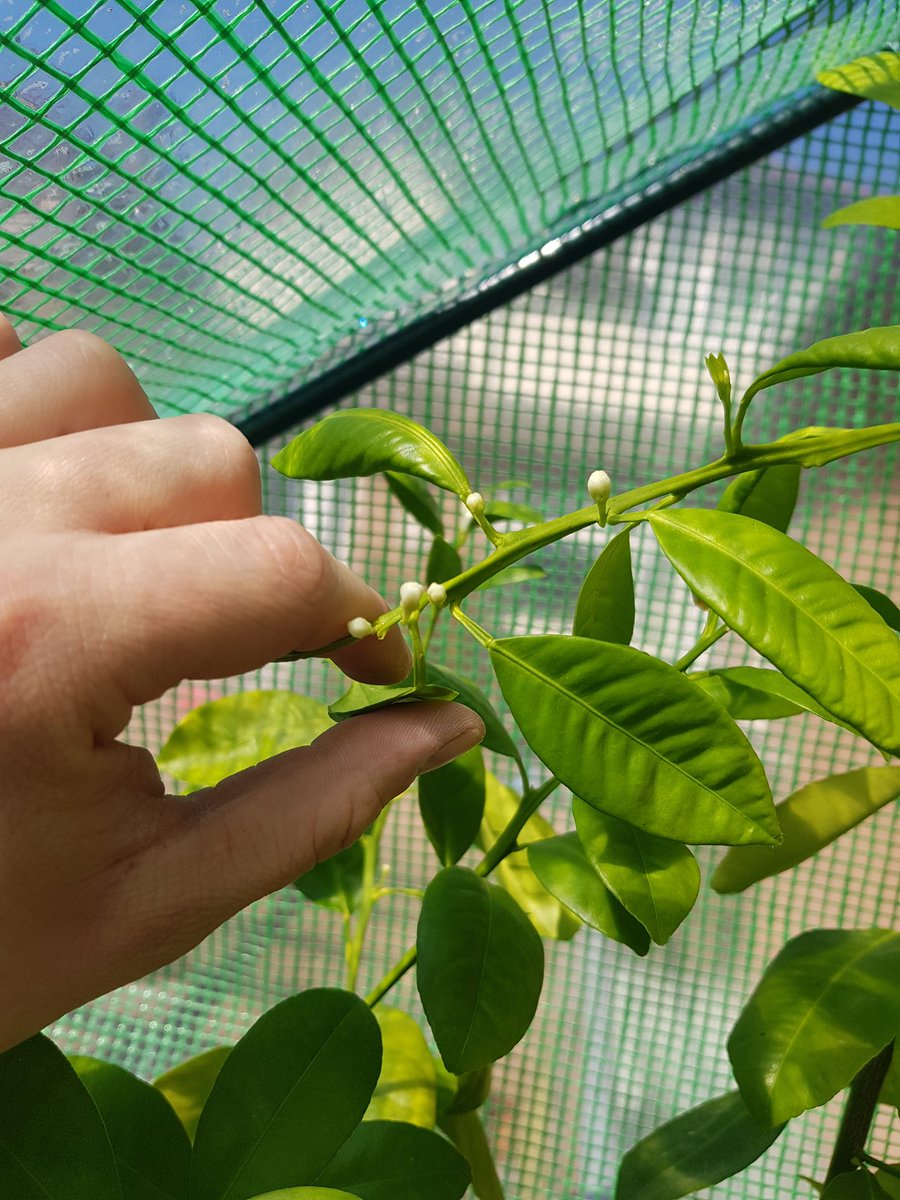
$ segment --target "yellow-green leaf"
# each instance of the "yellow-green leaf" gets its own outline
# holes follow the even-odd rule
[[[383,1052],[381,1072],[368,1108],[363,1119],[403,1121],[429,1129],[435,1127],[437,1079],[434,1061],[420,1027],[410,1015],[397,1009],[379,1005],[373,1010],[381,1030]]]
[[[231,1051],[232,1046],[218,1046],[184,1061],[157,1078],[152,1084],[166,1097],[193,1142],[200,1115],[221,1068]]]
[[[635,613],[634,590],[630,544],[630,529],[626,528],[608,542],[586,576],[579,593],[573,627],[574,635],[628,645],[633,635]]]
[[[782,464],[745,473],[736,477],[726,488],[717,505],[718,510],[739,513],[745,516],[761,521],[785,533],[796,505],[801,467],[796,464]]]
[[[823,228],[850,225],[865,225],[900,230],[900,196],[875,196],[851,204],[829,214],[822,222]]]
[[[875,54],[860,57],[845,65],[820,72],[817,76],[818,81],[823,85],[839,91],[861,96],[867,99],[883,102],[900,109],[900,55],[892,51],[883,51]]]

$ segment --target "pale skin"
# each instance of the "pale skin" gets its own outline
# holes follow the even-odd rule
[[[254,669],[294,649],[313,649],[343,636],[350,617],[374,618],[387,607],[380,597],[293,521],[262,515],[257,460],[247,441],[222,419],[197,415],[158,420],[138,381],[117,353],[91,334],[57,333],[23,350],[11,324],[0,316],[0,1050],[13,1046],[78,1005],[176,959],[245,905],[277,889],[356,839],[385,804],[420,775],[478,743],[484,731],[476,715],[457,704],[410,705],[344,721],[315,741],[188,797],[168,796],[150,752],[119,739],[135,707],[156,698],[184,679],[215,679]],[[337,664],[351,677],[368,682],[397,681],[409,671],[409,654],[396,628],[382,641],[368,639],[336,655]]]

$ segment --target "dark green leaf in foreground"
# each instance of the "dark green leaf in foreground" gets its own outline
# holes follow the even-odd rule
[[[472,1189],[479,1200],[505,1200],[504,1194],[481,1119],[480,1115],[475,1109],[460,1113],[448,1113],[441,1117],[440,1126],[467,1161],[472,1177]]]
[[[65,1056],[48,1038],[40,1034],[0,1054],[0,1195],[16,1200],[124,1200],[111,1143],[97,1107]]]
[[[413,476],[388,471],[384,474],[389,489],[407,513],[426,529],[436,535],[443,536],[443,523],[440,509],[424,483]]]
[[[360,1200],[360,1198],[344,1191],[339,1191],[329,1188],[313,1186],[282,1189],[252,1198],[252,1200]]]
[[[824,1103],[850,1083],[859,1070],[885,1046],[900,1029],[900,932],[871,929],[854,931],[820,930],[804,933],[789,942],[768,967],[734,1027],[727,1044],[736,1080],[749,1109],[760,1122],[771,1126]]]
[[[633,637],[635,606],[630,540],[630,529],[626,528],[608,542],[586,576],[579,593],[572,632],[577,636],[628,645]]]
[[[464,498],[472,491],[464,471],[446,446],[431,432],[400,413],[370,408],[358,408],[333,412],[299,435],[272,459],[272,466],[282,474],[292,478],[318,480],[372,475],[392,471],[419,477]]]
[[[825,86],[869,99],[886,103],[895,108],[900,108],[900,55],[893,51],[883,51],[878,53],[860,57],[847,64],[820,72],[817,76],[818,82]]]
[[[822,1200],[890,1200],[890,1193],[883,1190],[875,1176],[866,1170],[858,1170],[836,1176],[822,1191]]]
[[[736,514],[699,510],[656,513],[649,518],[662,549],[692,590],[753,647],[819,703],[887,753],[900,753],[900,641],[856,590],[823,561],[782,533]]]
[[[189,1139],[193,1141],[201,1112],[222,1066],[231,1051],[232,1046],[218,1046],[191,1058],[169,1070],[155,1080],[152,1085],[162,1093],[175,1112],[187,1132]]]
[[[900,196],[873,196],[841,208],[829,214],[822,222],[823,228],[851,225],[865,225],[900,230]]]
[[[577,834],[573,832],[532,843],[528,848],[528,862],[540,881],[557,899],[586,923],[612,939],[626,945],[641,957],[647,954],[650,944],[650,937],[646,930],[621,904],[609,890],[585,855]]]
[[[779,836],[769,789],[761,763],[743,734],[723,710],[673,667],[637,650],[584,638],[549,635],[503,639],[490,644],[491,660],[512,713],[533,751],[566,786],[588,803],[654,834],[693,843],[733,844],[775,841]]]
[[[463,567],[461,558],[457,550],[442,537],[436,536],[433,540],[426,566],[426,582],[433,582],[442,583],[462,573]]]
[[[449,763],[421,776],[418,783],[419,806],[425,830],[443,866],[453,866],[473,843],[480,827],[485,801],[485,772],[481,746],[476,746]]]
[[[539,936],[521,909],[502,888],[484,881],[471,870],[452,866],[441,871],[428,885],[419,918],[417,937],[417,983],[423,1006],[445,1066],[456,1074],[478,1069],[506,1055],[520,1040],[533,1020],[543,981],[543,947]]]
[[[798,493],[801,467],[797,464],[782,464],[745,473],[736,477],[726,488],[717,505],[718,510],[737,513],[762,522],[782,532],[786,532],[795,507]]]
[[[474,682],[445,666],[428,663],[429,678],[432,682],[457,692],[459,702],[474,711],[484,723],[486,732],[482,744],[484,748],[508,757],[517,758],[518,752],[511,737],[504,727],[495,709],[486,695]]]
[[[437,1080],[435,1063],[419,1025],[408,1013],[380,1004],[373,1010],[381,1030],[383,1051],[381,1072],[364,1119],[402,1121],[430,1129],[435,1126],[437,1101]]]
[[[679,1200],[736,1174],[757,1160],[775,1141],[783,1127],[764,1128],[752,1117],[738,1092],[734,1091],[720,1096],[678,1116],[635,1145],[622,1159],[614,1200]]]
[[[69,1060],[100,1112],[115,1156],[124,1200],[188,1200],[191,1146],[187,1133],[169,1103],[159,1091],[120,1066],[88,1057],[78,1056]]]
[[[701,880],[699,867],[691,851],[683,844],[648,834],[627,823],[599,812],[576,797],[572,803],[578,837],[588,860],[615,897],[647,930],[655,943],[662,945],[666,943],[693,907],[698,894]]]
[[[484,583],[480,584],[476,590],[482,591],[501,586],[505,586],[537,581],[546,578],[547,572],[540,566],[536,564],[529,564],[525,565],[513,565],[488,578]]]
[[[394,1121],[369,1121],[360,1126],[342,1147],[335,1158],[316,1180],[331,1187],[347,1189],[363,1200],[460,1200],[469,1184],[470,1172],[464,1159],[448,1141],[436,1133],[416,1126]]]
[[[854,588],[894,631],[900,632],[900,609],[892,599],[875,589],[867,586],[853,584]]]
[[[457,691],[434,684],[427,684],[418,688],[408,681],[389,685],[377,685],[354,682],[343,696],[328,707],[328,714],[337,722],[364,713],[403,703],[431,701],[451,701],[457,698]]]
[[[196,788],[213,786],[225,778],[284,751],[309,744],[332,724],[324,706],[308,697],[285,691],[244,691],[201,705],[186,716],[176,727],[159,754],[158,763],[162,770]]]
[[[759,392],[766,388],[792,380],[813,375],[835,368],[850,368],[860,370],[900,370],[900,324],[855,331],[822,340],[781,360],[754,380],[745,393],[741,402],[744,406]]]
[[[791,868],[810,857],[887,804],[900,797],[900,767],[885,766],[865,768],[815,781],[801,788],[775,807],[783,835],[783,842],[777,847],[737,847],[729,851],[721,861],[712,878],[712,888],[721,893],[736,893],[761,880]]]
[[[381,1040],[376,1019],[360,998],[348,992],[318,988],[289,998],[265,1013],[233,1049],[223,1065],[199,1121],[192,1160],[192,1200],[245,1200],[267,1191],[314,1182],[361,1120],[376,1084],[381,1064]]]
[[[875,1174],[875,1180],[889,1200],[900,1200],[900,1163],[891,1164],[894,1173],[890,1173],[886,1170],[878,1170]]]
[[[357,841],[342,851],[319,863],[295,881],[295,887],[308,899],[321,906],[346,914],[356,912],[363,894],[364,852],[361,842]]]
[[[725,708],[735,720],[778,719],[807,712],[844,728],[849,727],[825,709],[808,694],[780,672],[766,668],[745,666],[719,669],[690,677]]]

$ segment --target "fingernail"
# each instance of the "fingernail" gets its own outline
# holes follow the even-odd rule
[[[462,729],[457,725],[447,740],[440,745],[419,769],[419,774],[424,774],[446,764],[481,742],[485,734],[485,728],[480,719],[470,710],[466,710],[468,720]]]

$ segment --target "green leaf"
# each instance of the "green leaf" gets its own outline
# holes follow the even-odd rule
[[[15,1200],[124,1200],[111,1143],[97,1107],[62,1052],[44,1035],[38,1035],[0,1054],[0,1195]]]
[[[737,893],[759,881],[789,869],[810,857],[887,804],[900,797],[900,767],[883,766],[860,769],[815,781],[801,788],[775,807],[783,835],[782,844],[774,848],[742,847],[731,849],[721,861],[712,877],[712,886],[718,893]]]
[[[486,497],[485,504],[485,514],[489,521],[512,521],[527,525],[543,522],[544,517],[540,511],[526,504],[500,499],[493,500]]]
[[[492,1065],[457,1076],[451,1076],[455,1083],[455,1089],[450,1099],[443,1109],[445,1113],[457,1115],[466,1114],[483,1106],[490,1094],[492,1079]]]
[[[727,486],[717,505],[718,510],[738,513],[766,524],[782,532],[786,532],[795,508],[798,493],[801,467],[797,464],[782,464],[741,474]]]
[[[900,633],[900,609],[894,601],[887,596],[873,588],[862,585],[852,584],[854,588],[890,627]]]
[[[350,1137],[317,1181],[329,1186],[347,1188],[363,1200],[460,1200],[469,1184],[470,1173],[464,1158],[440,1135],[413,1125],[390,1121],[365,1122]]]
[[[875,1179],[878,1184],[889,1200],[900,1200],[900,1164],[893,1164],[894,1170],[898,1174],[890,1174],[884,1170],[878,1170],[875,1174]]]
[[[114,1152],[124,1200],[188,1200],[191,1145],[185,1130],[172,1108],[161,1093],[120,1066],[83,1056],[73,1056],[70,1062],[99,1110]]]
[[[447,667],[429,662],[428,667],[429,678],[435,683],[457,692],[459,702],[474,711],[481,719],[485,726],[485,736],[482,743],[483,747],[496,753],[515,759],[519,757],[516,747],[487,696],[474,682]]]
[[[886,1045],[900,1028],[900,933],[871,929],[858,931],[816,930],[790,940],[769,966],[734,1027],[727,1046],[736,1079],[747,1106],[758,1120],[771,1126],[824,1103],[851,1082],[856,1073]]]
[[[494,878],[512,897],[529,918],[540,936],[563,941],[570,940],[581,926],[581,921],[545,888],[529,864],[525,849],[509,854],[494,871]],[[477,841],[480,848],[485,851],[494,844],[520,806],[521,798],[489,772],[486,776],[486,800],[483,818]],[[545,818],[536,813],[529,818],[517,837],[518,844],[523,847],[553,836],[554,830]]]
[[[676,1117],[636,1144],[622,1159],[614,1200],[677,1200],[735,1175],[757,1160],[777,1139],[784,1126],[771,1129],[761,1127],[748,1111],[739,1093],[735,1091],[722,1095]]]
[[[822,1191],[822,1200],[885,1200],[891,1195],[882,1188],[874,1175],[864,1169],[837,1175]]]
[[[426,529],[438,536],[442,536],[444,531],[442,517],[440,509],[424,483],[412,476],[389,471],[384,474],[388,488],[408,514]]]
[[[586,857],[612,894],[646,929],[656,944],[664,946],[693,907],[700,888],[700,871],[692,852],[682,844],[645,833],[629,824],[599,812],[576,797],[573,801],[573,812],[578,836]]]
[[[887,753],[900,753],[900,641],[859,594],[823,561],[782,533],[737,514],[698,510],[654,514],[649,518],[662,549],[691,589],[751,645],[819,703]]]
[[[444,866],[453,866],[473,843],[480,827],[485,801],[485,770],[480,746],[476,746],[449,763],[421,776],[418,783],[419,806],[424,827],[430,841]]]
[[[768,784],[761,764],[744,736],[723,710],[673,667],[634,649],[582,638],[550,635],[504,639],[490,643],[491,660],[510,709],[529,744],[554,775],[586,802],[654,834],[693,843],[773,842],[779,836]]]
[[[477,1111],[472,1110],[462,1113],[447,1113],[440,1119],[440,1126],[467,1161],[472,1177],[472,1189],[479,1200],[506,1200],[481,1119]]]
[[[327,708],[328,713],[334,721],[338,722],[354,716],[402,703],[433,701],[453,701],[459,696],[456,691],[434,684],[427,684],[418,688],[407,680],[397,684],[377,685],[353,682],[347,692]]]
[[[828,215],[822,222],[822,227],[826,228],[849,225],[865,225],[900,230],[900,196],[873,196],[841,208]]]
[[[281,1187],[324,1182],[318,1176],[357,1126],[369,1103],[381,1067],[381,1040],[376,1020],[362,999],[348,992],[318,988],[289,998],[265,1013],[233,1049],[221,1069],[199,1120],[192,1162],[192,1200],[243,1200]]]
[[[443,538],[436,536],[433,540],[426,567],[426,578],[429,583],[434,582],[443,583],[462,573],[463,567],[462,561],[458,551]]]
[[[692,675],[691,679],[722,705],[735,720],[774,719],[787,717],[807,712],[845,728],[850,728],[815,701],[810,695],[779,672],[770,669],[746,666],[713,670],[702,674]]]
[[[900,108],[900,55],[891,51],[883,51],[873,55],[863,56],[845,65],[818,73],[817,81],[825,86],[872,100],[884,102],[895,108]]]
[[[630,544],[630,529],[626,528],[608,542],[586,576],[579,593],[572,632],[577,636],[628,645],[633,635],[635,612],[634,588]]]
[[[282,1189],[252,1198],[252,1200],[360,1200],[360,1198],[344,1191],[339,1191],[329,1188],[313,1186]]]
[[[333,412],[299,435],[272,459],[272,466],[285,476],[302,479],[321,480],[371,475],[391,471],[418,477],[465,498],[472,489],[461,466],[445,445],[430,431],[400,413],[370,408],[357,408]]]
[[[478,586],[477,591],[482,591],[501,586],[514,585],[522,583],[531,582],[546,578],[547,572],[537,564],[513,565],[497,573]]]
[[[879,1102],[896,1108],[900,1115],[900,1052],[895,1045],[893,1056],[879,1096]]]
[[[405,1012],[379,1004],[374,1010],[381,1032],[383,1051],[381,1072],[364,1119],[402,1121],[432,1130],[436,1121],[437,1078],[434,1061],[423,1034],[416,1021]]]
[[[528,862],[544,886],[583,921],[612,939],[626,945],[641,957],[647,954],[651,940],[646,930],[620,903],[608,889],[586,856],[576,832],[533,843],[528,847]]]
[[[309,744],[332,724],[323,705],[309,698],[286,691],[245,691],[204,704],[193,710],[178,724],[160,752],[157,761],[162,770],[196,788],[213,786],[225,778],[284,751]]]
[[[218,1046],[191,1058],[164,1073],[153,1082],[153,1086],[160,1091],[174,1110],[186,1131],[190,1140],[194,1139],[201,1112],[222,1066],[231,1051],[232,1046]]]
[[[359,906],[363,893],[364,851],[361,843],[357,841],[342,851],[319,863],[295,881],[294,886],[305,896],[318,905],[346,914],[354,913]]]
[[[423,1006],[445,1066],[456,1075],[475,1070],[505,1056],[522,1039],[535,1014],[543,980],[543,947],[539,936],[521,909],[502,888],[488,883],[467,868],[448,867],[437,874],[427,888],[419,917],[417,937],[418,958],[417,983]]]
[[[746,406],[755,395],[763,389],[795,379],[814,375],[830,369],[849,368],[860,370],[900,370],[900,324],[861,330],[825,339],[786,357],[757,377],[744,394],[740,405]]]

